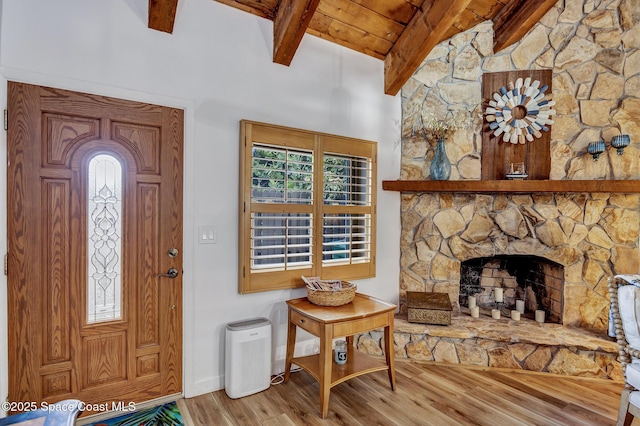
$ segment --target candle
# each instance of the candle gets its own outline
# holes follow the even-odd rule
[[[479,318],[479,307],[477,306],[473,306],[475,307],[470,308],[471,317],[475,318]]]
[[[494,292],[495,302],[502,303],[503,301],[503,288],[499,287],[495,287],[497,288],[494,288]]]
[[[520,317],[521,313],[517,310],[512,310],[511,313],[511,319],[516,321],[520,321]]]
[[[544,323],[545,321],[545,311],[543,310],[536,310],[535,313],[535,321],[539,322],[540,323]]]
[[[500,310],[496,309],[492,309],[492,318],[496,319],[500,319]]]
[[[476,301],[476,297],[474,296],[468,296],[468,306],[470,309],[476,307],[477,305]]]
[[[519,314],[524,314],[525,307],[524,300],[516,300],[516,310],[521,313]]]

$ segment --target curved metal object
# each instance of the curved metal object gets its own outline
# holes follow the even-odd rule
[[[162,274],[158,274],[157,277],[164,277],[175,278],[177,277],[179,273],[177,269],[175,268],[170,268],[167,272],[167,273]]]

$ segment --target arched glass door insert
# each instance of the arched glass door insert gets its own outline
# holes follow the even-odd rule
[[[121,319],[122,266],[122,163],[112,155],[100,154],[91,159],[88,170],[87,247],[88,260],[87,295],[87,324]]]

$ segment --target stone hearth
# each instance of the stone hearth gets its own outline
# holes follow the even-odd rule
[[[606,378],[617,380],[623,380],[621,367],[617,359],[618,348],[616,343],[588,330],[566,327],[556,324],[540,324],[532,320],[513,321],[506,318],[498,320],[492,319],[489,310],[482,310],[479,319],[470,318],[467,308],[461,308],[460,312],[454,313],[451,326],[442,326],[408,323],[403,315],[396,318],[394,336],[396,357],[427,361],[518,369],[574,376]],[[383,331],[374,331],[358,336],[357,344],[358,350],[374,355],[383,355]]]

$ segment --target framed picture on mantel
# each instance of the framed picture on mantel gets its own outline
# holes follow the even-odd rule
[[[551,124],[546,123],[546,115],[539,110],[550,108],[546,104],[551,97],[552,81],[552,70],[527,70],[490,73],[483,74],[482,83],[484,117],[482,131],[482,143],[481,176],[483,180],[506,180],[512,164],[523,164],[528,179],[545,180],[549,179],[551,163],[550,156]],[[528,111],[523,105],[512,109],[504,106],[504,98],[514,98],[516,105],[523,102],[531,107]],[[516,122],[529,125],[524,131],[517,134],[508,124]],[[529,104],[529,100],[536,98],[536,93],[540,100],[540,107],[535,101]],[[503,102],[496,102],[500,97]],[[525,92],[532,96],[527,97]],[[532,121],[537,122],[531,126]],[[519,90],[514,90],[518,86]]]

